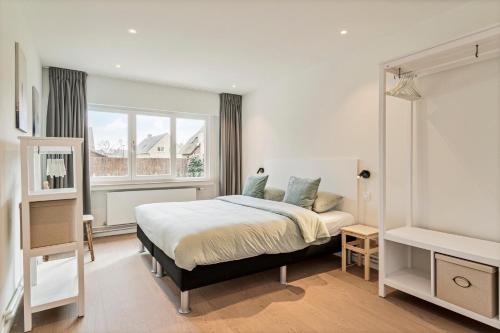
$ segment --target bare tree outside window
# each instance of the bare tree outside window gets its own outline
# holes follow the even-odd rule
[[[114,176],[127,176],[129,172],[128,167],[128,146],[124,143],[128,142],[128,117],[125,113],[107,112],[101,112],[89,111],[88,120],[89,124],[90,172],[91,177]]]

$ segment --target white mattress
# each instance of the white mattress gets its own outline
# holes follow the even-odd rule
[[[319,216],[320,220],[324,222],[330,235],[331,236],[335,236],[339,234],[341,228],[347,226],[355,224],[355,220],[353,215],[349,213],[345,212],[332,210],[327,212],[316,214]]]

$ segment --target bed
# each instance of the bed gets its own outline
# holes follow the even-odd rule
[[[323,176],[321,190],[327,190],[343,195],[344,200],[340,210],[319,214],[294,206],[262,199],[239,196],[220,197],[212,200],[177,203],[160,203],[140,206],[135,209],[138,224],[137,235],[143,248],[151,254],[153,269],[160,278],[166,272],[181,291],[180,313],[189,313],[189,290],[274,268],[280,268],[280,282],[286,285],[286,273],[287,265],[310,258],[341,251],[340,227],[352,224],[356,221],[357,207],[357,159],[340,159],[336,160],[319,160],[294,163],[301,171],[294,174],[304,177]],[[265,163],[270,175],[269,185],[286,189],[287,175],[272,170],[282,170],[285,165],[291,165],[289,160],[276,160]],[[288,172],[292,174],[293,170],[288,166]]]

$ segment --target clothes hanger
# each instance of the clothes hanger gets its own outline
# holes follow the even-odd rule
[[[408,74],[408,79],[404,89],[405,92],[407,92],[407,96],[409,100],[417,100],[421,98],[422,97],[415,87],[415,80],[414,82],[415,75],[414,75],[411,73]]]
[[[414,79],[415,75],[411,71],[403,74],[399,74],[399,80],[394,88],[386,92],[386,94],[394,97],[401,98],[411,101],[417,100],[422,97],[415,87],[414,83]]]

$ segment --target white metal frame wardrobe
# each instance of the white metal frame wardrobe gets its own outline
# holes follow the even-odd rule
[[[379,144],[380,190],[379,223],[379,295],[385,298],[387,286],[397,289],[500,329],[500,314],[493,318],[486,317],[445,301],[436,297],[435,284],[435,253],[440,253],[500,268],[500,243],[455,235],[417,227],[410,216],[409,220],[400,221],[397,226],[392,225],[390,230],[386,224],[386,196],[387,192],[386,145],[386,107],[387,75],[399,75],[403,73],[411,73],[417,77],[452,69],[481,61],[500,58],[500,24],[403,57],[391,60],[380,65],[379,98]],[[411,215],[413,200],[412,196],[414,179],[413,170],[413,117],[411,123],[412,129],[410,144],[409,206]],[[426,267],[422,268],[412,262],[412,253],[418,253]],[[493,221],[490,223],[500,223],[500,221]],[[497,282],[500,286],[500,277]]]

